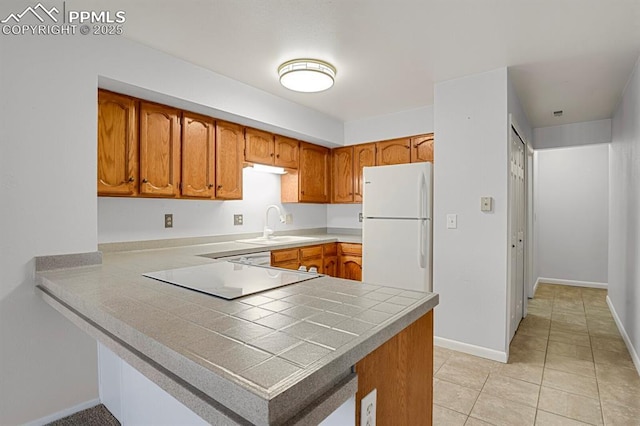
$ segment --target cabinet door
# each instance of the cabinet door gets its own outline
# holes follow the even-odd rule
[[[377,142],[377,156],[376,165],[380,166],[385,165],[402,164],[410,162],[410,138],[399,138],[401,139],[388,140],[390,141]]]
[[[140,193],[145,195],[164,196],[177,196],[180,170],[180,144],[179,111],[173,108],[149,103],[141,102],[140,107]]]
[[[129,97],[99,90],[98,95],[98,142],[97,155],[98,172],[97,187],[98,195],[136,195],[138,191],[138,142],[137,119],[137,101]]]
[[[354,201],[361,203],[363,199],[363,168],[376,165],[376,143],[370,143],[368,144],[363,144],[354,146]]]
[[[359,281],[363,280],[362,279],[362,259],[360,256],[344,255],[339,256],[339,265],[338,276],[341,278]]]
[[[332,152],[332,186],[333,188],[332,195],[334,203],[348,203],[354,201],[354,171],[353,159],[354,147],[335,148]]]
[[[245,128],[245,151],[244,153],[245,161],[261,164],[270,165],[274,165],[274,137],[271,133],[249,128]]]
[[[427,135],[412,137],[411,140],[411,162],[433,162],[434,156],[434,140],[433,133]]]
[[[294,169],[298,169],[299,155],[299,144],[297,140],[276,135],[275,138],[275,150],[274,148],[275,156],[274,165],[280,167]]]
[[[300,261],[300,265],[305,266],[309,271],[312,267],[316,268],[317,272],[319,273],[323,273],[323,260],[322,256],[316,256],[318,257],[313,257],[305,259],[301,259]]]
[[[203,198],[213,198],[214,194],[215,170],[215,123],[211,118],[183,111],[182,124],[182,163],[181,192],[183,196]]]
[[[299,202],[312,202],[325,203],[329,202],[329,149],[324,147],[312,144],[301,142],[300,147],[299,191]]]
[[[242,127],[233,123],[223,122],[216,122],[216,168],[215,172],[216,176],[216,198],[225,199],[242,199],[242,178],[243,156],[244,137]]]
[[[338,260],[337,256],[333,255],[335,256],[327,256],[323,258],[323,273],[330,276],[335,277],[337,276],[338,270]]]

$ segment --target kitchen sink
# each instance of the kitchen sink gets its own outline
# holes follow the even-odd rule
[[[261,237],[249,239],[236,240],[236,242],[251,244],[264,245],[283,243],[289,243],[300,242],[313,241],[318,239],[314,237],[294,236],[274,236],[269,238]]]

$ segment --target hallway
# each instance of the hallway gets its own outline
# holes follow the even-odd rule
[[[640,425],[640,378],[606,303],[606,290],[545,284],[539,284],[534,299],[529,301],[528,315],[521,323],[511,344],[509,362],[505,364],[438,347],[434,351],[434,425]]]

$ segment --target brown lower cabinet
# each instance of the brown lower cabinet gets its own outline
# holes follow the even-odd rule
[[[361,255],[362,251],[361,244],[349,243],[330,243],[326,244],[271,251],[271,266],[297,270],[300,266],[304,266],[308,269],[312,267],[316,268],[318,272],[335,277],[361,281]]]
[[[361,425],[360,412],[361,400],[373,390],[377,390],[377,398],[376,418],[377,424],[384,425],[411,426],[432,426],[433,378],[433,310],[431,310],[354,365],[358,378],[358,389],[356,395],[356,425]]]

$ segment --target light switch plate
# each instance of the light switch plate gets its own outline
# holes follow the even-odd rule
[[[293,224],[293,215],[291,213],[287,213],[285,216],[285,224]]]
[[[481,211],[486,212],[491,212],[493,205],[492,207],[493,202],[492,197],[481,197]]]
[[[457,229],[457,214],[447,214],[446,218],[447,228],[448,229]]]
[[[373,389],[370,393],[365,396],[361,401],[361,407],[360,426],[376,426],[376,407],[377,389]]]

